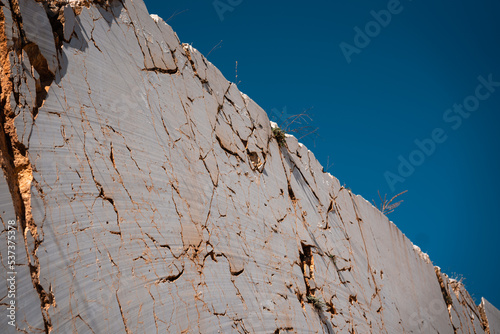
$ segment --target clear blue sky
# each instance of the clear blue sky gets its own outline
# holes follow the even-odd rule
[[[442,1],[402,0],[398,5],[394,0],[346,1],[310,0],[306,1],[221,0],[217,11],[212,0],[180,0],[162,1],[146,0],[149,11],[166,19],[177,13],[169,22],[183,43],[190,43],[206,55],[222,40],[221,46],[210,53],[208,59],[221,70],[228,80],[235,81],[235,62],[238,61],[239,88],[263,107],[273,120],[283,111],[293,115],[313,106],[314,126],[319,127],[320,138],[303,140],[325,167],[328,159],[335,164],[328,170],[355,192],[370,200],[378,198],[377,190],[392,195],[407,189],[403,205],[388,217],[415,243],[421,247],[445,273],[465,276],[465,285],[478,303],[482,295],[500,308],[500,290],[496,279],[500,277],[498,242],[500,235],[498,210],[500,199],[500,87],[494,87],[500,80],[500,2],[493,0]],[[437,131],[434,141],[436,148],[432,154],[419,153],[414,140],[431,141],[433,131]],[[414,171],[398,170],[400,156],[418,165]],[[390,10],[392,20],[381,14],[378,26],[371,11]],[[448,110],[456,104],[465,104],[469,110]],[[356,37],[355,27],[371,36]],[[491,83],[480,87],[479,75]],[[392,188],[386,180],[386,171],[391,172]],[[342,42],[350,60],[349,64],[340,46]]]

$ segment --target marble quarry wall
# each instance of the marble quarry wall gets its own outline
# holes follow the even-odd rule
[[[1,68],[0,157],[2,172],[0,179],[1,254],[0,287],[0,333],[442,333],[500,333],[500,312],[484,299],[478,307],[460,282],[449,278],[382,213],[323,170],[313,153],[289,134],[279,143],[265,111],[223,76],[220,71],[193,47],[181,43],[172,28],[157,16],[149,14],[142,0],[76,1],[0,0],[0,56]]]

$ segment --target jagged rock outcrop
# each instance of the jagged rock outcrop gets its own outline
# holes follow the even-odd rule
[[[16,327],[10,326],[2,315],[1,332],[108,333],[499,333],[500,312],[485,300],[477,307],[461,283],[448,278],[392,223],[366,200],[340,185],[338,180],[323,171],[313,153],[288,134],[284,145],[278,144],[265,111],[239,90],[194,48],[180,43],[175,33],[160,17],[149,15],[142,0],[104,1],[64,1],[0,0],[0,48],[1,76],[0,150],[2,174],[0,185],[2,282],[8,282],[8,220],[17,219],[16,260]],[[2,312],[10,303],[8,283],[0,285]]]

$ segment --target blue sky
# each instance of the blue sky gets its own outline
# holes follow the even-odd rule
[[[433,263],[452,276],[463,276],[468,290],[479,303],[481,295],[500,308],[500,292],[496,281],[500,274],[498,243],[500,232],[497,210],[500,200],[500,137],[498,128],[500,124],[500,2],[491,0],[443,1],[403,0],[338,1],[316,0],[305,1],[219,0],[180,0],[162,1],[146,0],[149,11],[164,18],[174,29],[182,42],[191,44],[209,58],[230,81],[235,81],[235,64],[237,60],[239,88],[263,107],[273,119],[279,120],[282,114],[296,114],[312,107],[313,126],[318,128],[319,137],[302,139],[322,164],[334,163],[328,170],[356,193],[368,199],[378,199],[377,190],[392,196],[405,189],[404,203],[388,217],[416,244],[429,254]],[[414,166],[400,167],[401,159]],[[425,144],[424,149],[417,147],[416,140]],[[221,41],[220,47],[211,50]]]

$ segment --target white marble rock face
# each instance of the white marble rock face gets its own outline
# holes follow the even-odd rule
[[[485,300],[477,307],[461,283],[448,278],[389,220],[362,197],[355,195],[322,169],[312,152],[287,134],[285,146],[277,144],[266,112],[228,80],[192,46],[181,44],[170,26],[157,16],[149,14],[142,0],[70,1],[0,0],[1,119],[0,148],[3,175],[0,179],[1,254],[0,289],[0,332],[51,333],[483,333],[500,333],[500,312]],[[15,328],[7,324],[7,226],[8,219],[17,219],[17,308]]]

